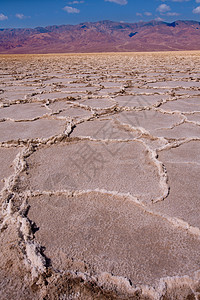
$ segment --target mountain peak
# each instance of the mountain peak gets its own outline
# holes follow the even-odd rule
[[[33,29],[27,28],[18,28],[0,29],[0,53],[50,53],[98,52],[121,51],[145,51],[190,50],[200,50],[200,22],[184,20],[178,20],[171,23],[153,20],[146,22],[131,23],[110,21],[109,19],[96,22],[86,22],[75,25],[55,25],[43,27],[37,27]]]

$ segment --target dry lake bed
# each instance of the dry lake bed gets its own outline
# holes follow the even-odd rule
[[[61,299],[102,299],[191,300],[200,298],[200,52],[165,52],[159,53],[124,53],[67,55],[0,55],[0,174],[1,206],[0,217],[0,299]]]

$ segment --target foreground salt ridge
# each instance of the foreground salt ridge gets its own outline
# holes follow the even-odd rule
[[[3,226],[5,229],[6,224],[12,223],[17,225],[24,237],[25,251],[25,257],[27,262],[31,267],[33,276],[38,276],[38,274],[45,272],[46,261],[31,231],[31,227],[24,208],[26,200],[22,203],[22,205],[18,212],[14,206],[15,197],[25,198],[29,195],[46,194],[69,194],[70,191],[61,190],[57,191],[36,191],[14,192],[16,184],[21,174],[26,168],[26,158],[39,149],[41,145],[52,145],[66,139],[70,135],[74,128],[80,124],[89,120],[94,120],[98,117],[112,116],[123,111],[142,111],[155,110],[165,114],[176,114],[183,119],[176,124],[172,124],[171,129],[176,127],[183,123],[188,123],[184,114],[179,112],[170,112],[160,109],[164,101],[158,104],[157,107],[151,106],[135,108],[125,107],[120,108],[117,104],[109,109],[103,110],[99,112],[99,107],[95,110],[83,105],[85,110],[89,110],[93,113],[93,117],[88,117],[77,120],[72,118],[59,117],[59,113],[49,115],[54,118],[60,118],[66,120],[67,124],[63,132],[55,136],[45,139],[11,140],[1,142],[1,147],[6,148],[19,147],[24,149],[16,158],[14,163],[15,171],[5,182],[5,186],[1,193],[3,199],[5,199],[4,206],[4,217]],[[153,163],[157,166],[160,179],[160,184],[163,189],[162,195],[158,198],[152,200],[155,202],[164,200],[168,195],[169,191],[167,170],[161,161],[157,158],[158,152],[168,149],[174,148],[191,141],[199,141],[200,137],[185,137],[184,139],[170,140],[155,136],[145,128],[132,126],[121,122],[122,127],[128,125],[130,129],[139,132],[138,137],[126,141],[136,141],[142,143],[146,148],[149,153]],[[193,278],[185,276],[185,281],[183,284],[183,278],[161,279],[160,285],[155,288],[138,287],[133,292],[128,281],[120,278],[116,280],[117,277],[112,277],[108,279],[110,275],[100,275],[101,280],[96,278],[95,280],[108,284],[110,289],[114,283],[118,287],[119,291],[122,290],[121,284],[126,286],[125,290],[129,294],[135,294],[147,295],[153,299],[160,299],[169,292],[170,285],[186,285],[190,286],[191,290],[195,290],[195,285],[200,276],[197,271]],[[166,215],[159,214],[152,210],[138,199],[127,193],[120,196],[125,196],[151,214],[155,214],[159,217],[163,218],[175,226],[190,232],[192,234],[199,237],[199,228],[192,227],[186,222],[177,218],[172,218]],[[149,144],[149,139],[158,141],[159,145],[152,148]],[[95,141],[93,137],[79,137],[78,140],[86,140]],[[118,142],[126,142],[119,139],[114,140],[106,139],[109,143]],[[86,193],[92,192],[91,191],[74,191],[73,194]],[[100,190],[97,193],[108,194],[112,192]],[[75,138],[67,139],[67,142],[73,141]],[[166,287],[163,282],[167,283],[168,288],[166,291]],[[45,116],[42,116],[35,119],[39,120]],[[191,123],[199,126],[198,122]],[[98,141],[106,141],[103,139],[98,139]],[[80,273],[79,276],[87,276]],[[196,298],[199,292],[195,292]],[[197,111],[195,111],[189,114],[193,114]],[[31,122],[34,120],[27,120]],[[110,285],[107,283],[111,281]],[[112,193],[118,193],[116,191]],[[169,100],[164,103],[171,101]]]

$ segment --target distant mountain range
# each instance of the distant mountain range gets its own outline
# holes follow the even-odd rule
[[[18,29],[11,28],[7,29],[0,29],[0,53],[58,53],[97,52],[103,52],[142,51],[157,51],[188,50],[200,50],[200,22],[194,21],[176,21],[172,23],[168,23],[160,21],[156,21],[133,23],[126,23],[107,21],[102,21],[93,23],[89,22],[76,25],[67,25],[55,26],[39,27],[32,29],[28,28]]]

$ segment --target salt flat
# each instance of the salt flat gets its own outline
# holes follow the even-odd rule
[[[1,229],[0,258],[0,299],[156,299],[200,299],[200,191],[199,187],[200,177],[200,52],[127,53],[60,55],[2,55],[0,62],[0,154],[1,169],[0,174],[1,204],[0,223]]]

